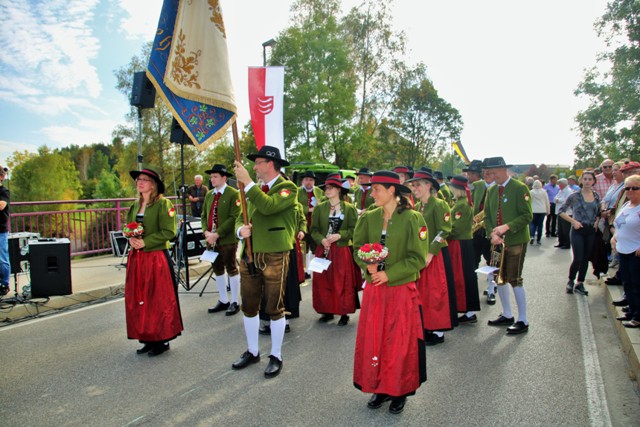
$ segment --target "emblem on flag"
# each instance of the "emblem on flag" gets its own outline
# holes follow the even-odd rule
[[[251,122],[257,148],[267,145],[276,147],[284,154],[283,100],[284,86],[284,67],[249,67],[248,75],[249,93],[249,102],[251,117]]]

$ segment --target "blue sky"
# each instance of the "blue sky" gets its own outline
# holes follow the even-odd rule
[[[461,112],[465,125],[461,142],[471,158],[503,155],[509,163],[572,163],[573,148],[578,142],[573,117],[586,103],[572,96],[585,68],[595,65],[596,52],[604,50],[604,44],[596,38],[592,23],[605,11],[606,0],[541,0],[534,2],[507,0],[480,1],[396,0],[393,5],[394,27],[406,33],[410,50],[408,62],[425,62],[430,77],[441,95]],[[126,65],[132,56],[139,54],[143,43],[152,40],[162,2],[158,0],[0,0],[0,165],[15,150],[35,152],[39,146],[60,147],[72,144],[110,143],[112,130],[122,122],[129,107],[128,99],[115,90],[114,70]],[[289,22],[291,0],[222,0],[240,124],[249,121],[246,89],[247,67],[262,64],[262,42],[276,36]],[[359,4],[356,0],[343,0],[343,10]]]

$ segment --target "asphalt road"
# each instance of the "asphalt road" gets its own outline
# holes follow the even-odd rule
[[[123,299],[0,328],[0,361],[3,373],[0,388],[0,424],[6,426],[124,426],[128,425],[245,426],[283,425],[290,426],[412,425],[503,426],[534,426],[640,425],[640,399],[628,375],[617,336],[606,311],[602,288],[595,284],[588,285],[589,298],[563,293],[570,253],[552,248],[552,240],[546,239],[542,247],[530,247],[525,264],[525,272],[530,330],[525,336],[506,336],[503,328],[487,327],[486,322],[500,314],[500,304],[491,307],[484,304],[477,324],[461,326],[446,335],[445,344],[427,348],[428,380],[408,402],[402,415],[390,415],[387,404],[376,411],[366,408],[368,398],[352,385],[353,352],[358,315],[353,315],[349,326],[339,328],[336,323],[320,324],[311,306],[311,287],[303,287],[302,317],[292,321],[292,332],[285,335],[283,372],[275,379],[265,379],[263,373],[270,347],[269,337],[260,337],[262,361],[241,371],[232,371],[231,364],[246,348],[241,315],[207,314],[206,309],[218,298],[212,291],[198,298],[199,288],[180,293],[185,332],[171,344],[171,351],[155,359],[134,354],[139,343],[126,339]],[[588,338],[594,332],[595,342]]]

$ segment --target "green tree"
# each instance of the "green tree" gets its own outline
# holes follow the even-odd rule
[[[339,165],[346,165],[349,154],[349,141],[352,134],[350,123],[355,111],[355,93],[356,85],[353,64],[349,56],[349,47],[343,37],[338,22],[339,4],[338,0],[299,0],[291,7],[294,18],[293,25],[279,34],[277,43],[273,49],[270,61],[271,65],[285,65],[287,72],[285,78],[285,104],[284,117],[287,154],[292,160],[301,159],[308,161],[316,161],[329,158]]]
[[[12,173],[12,198],[16,201],[40,201],[63,200],[76,200],[80,198],[82,193],[78,172],[73,162],[63,155],[52,151],[47,146],[43,146],[38,149],[38,154],[31,156],[15,167]],[[53,205],[39,208],[41,210],[59,210],[70,209],[69,205]]]
[[[595,24],[598,36],[604,38],[610,51],[601,54],[598,59],[599,66],[594,67],[587,71],[575,92],[576,96],[586,96],[589,100],[588,107],[576,115],[577,129],[583,141],[573,149],[576,156],[576,167],[593,166],[600,163],[604,158],[620,159],[624,157],[639,158],[640,154],[640,87],[638,83],[640,79],[640,2],[633,0],[614,0],[608,3],[606,12]]]
[[[94,198],[99,199],[120,198],[129,196],[123,190],[119,177],[111,171],[107,169],[103,169],[100,174],[95,187]]]
[[[392,131],[390,138],[397,153],[396,161],[402,164],[413,166],[433,163],[436,157],[448,151],[451,141],[458,140],[463,126],[462,118],[457,110],[442,98],[438,94],[431,80],[427,77],[425,64],[420,64],[412,69],[406,69],[400,82],[394,102],[389,126]]]

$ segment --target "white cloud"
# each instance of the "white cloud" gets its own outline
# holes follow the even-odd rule
[[[125,33],[128,38],[133,39],[152,40],[155,34],[162,5],[162,1],[153,1],[153,2],[137,0],[118,0],[119,6],[129,15],[121,19],[120,23],[120,27]]]
[[[12,91],[16,97],[39,94],[43,92],[61,96],[82,96],[97,98],[102,89],[96,68],[90,63],[97,58],[100,44],[91,27],[95,9],[100,0],[49,0],[45,2],[28,1],[24,2],[3,2],[0,6],[0,45],[4,46],[0,51],[0,70],[7,81],[0,86],[3,91]],[[38,108],[37,104],[24,102],[23,106],[33,110]]]
[[[112,137],[112,132],[118,124],[117,121],[108,119],[104,120],[93,120],[84,118],[80,118],[73,126],[51,126],[41,129],[42,134],[50,141],[54,144],[53,147],[64,147],[73,144],[86,145],[96,143],[101,143],[110,144]]]

